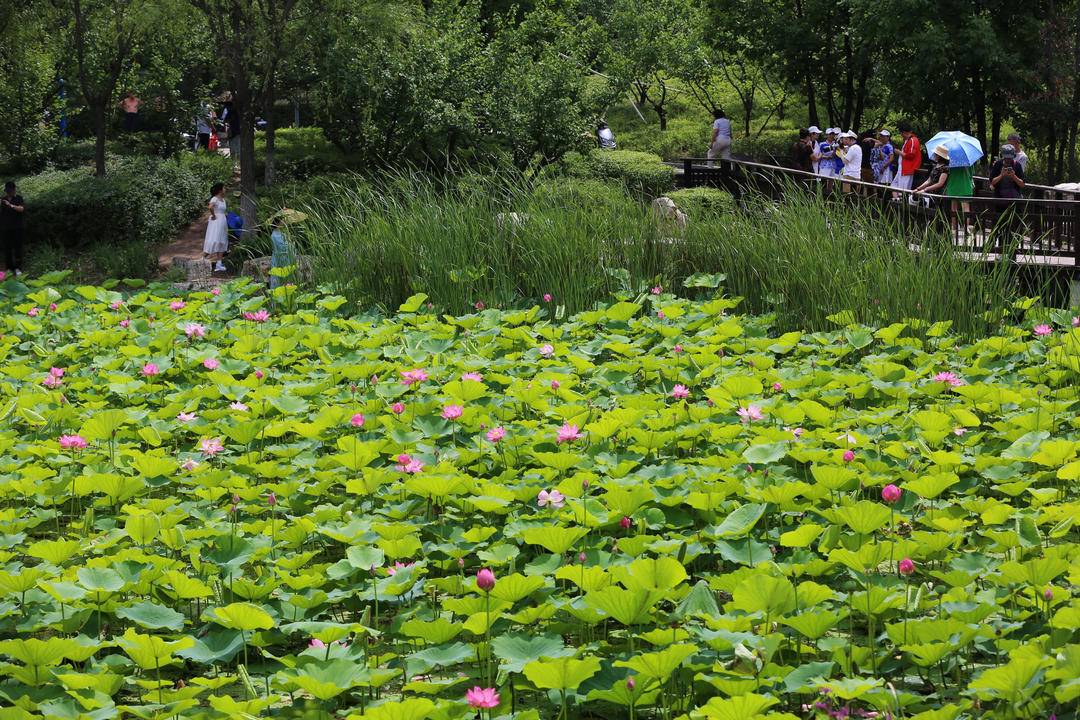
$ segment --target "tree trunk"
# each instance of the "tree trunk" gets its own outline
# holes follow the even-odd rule
[[[991,155],[987,142],[986,102],[985,89],[982,75],[977,67],[974,72],[973,83],[974,111],[975,117],[976,135],[985,150],[987,150],[986,157]]]
[[[257,221],[257,195],[255,149],[255,116],[249,82],[243,72],[236,72],[234,79],[234,109],[241,121],[240,144],[240,168],[241,214],[246,232],[253,232]]]
[[[988,155],[996,154],[997,150],[1000,146],[1000,140],[1002,119],[998,107],[998,102],[995,98],[995,103],[991,110],[991,142]]]
[[[105,103],[95,102],[92,109],[95,135],[95,148],[94,152],[95,166],[95,176],[100,178],[106,176],[106,137],[107,115],[107,106]]]
[[[805,74],[805,89],[808,107],[808,119],[810,124],[817,126],[820,122],[817,107],[817,103],[815,90],[810,71],[806,69]]]
[[[654,108],[657,114],[659,122],[659,129],[662,131],[666,131],[667,127],[667,112],[663,105],[655,105]]]
[[[755,91],[752,86],[747,94],[743,97],[742,102],[744,114],[744,135],[749,136],[751,131],[751,124],[753,108],[755,103]]]
[[[270,75],[262,101],[266,113],[267,127],[265,135],[264,176],[264,185],[272,188],[275,178],[275,133],[276,129],[274,117],[274,105],[276,101],[276,70],[272,69]]]

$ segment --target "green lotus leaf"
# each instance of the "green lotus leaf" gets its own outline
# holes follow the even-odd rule
[[[118,617],[129,620],[145,628],[152,629],[169,629],[175,631],[183,630],[185,619],[183,615],[170,608],[147,601],[143,601],[133,605],[115,609],[114,614]]]
[[[271,616],[259,606],[244,602],[236,602],[224,606],[220,606],[207,609],[202,615],[203,619],[233,630],[248,631],[267,629],[274,627],[274,622]]]
[[[522,671],[528,680],[538,688],[563,691],[576,689],[600,670],[600,661],[594,657],[588,657],[581,659],[570,657],[536,660],[525,665]]]
[[[777,698],[748,693],[734,698],[724,698],[716,697],[712,698],[704,705],[691,712],[691,718],[700,718],[710,720],[751,720],[762,717],[763,713],[771,707],[779,703]]]
[[[175,641],[167,641],[158,636],[139,633],[130,627],[119,640],[118,644],[131,659],[144,670],[152,670],[172,664],[179,661],[174,657],[177,652],[194,646],[195,640],[192,636],[186,635]]]
[[[585,603],[603,612],[626,627],[648,623],[653,606],[668,593],[664,591],[639,588],[625,589],[614,585],[585,594]]]
[[[636,656],[626,661],[617,661],[613,664],[617,667],[626,667],[638,674],[654,680],[661,684],[666,683],[671,674],[688,658],[698,651],[698,646],[691,644],[675,644],[657,652],[647,653]]]
[[[795,587],[786,578],[776,577],[759,572],[749,576],[733,590],[732,608],[751,614],[760,613],[773,617],[778,617],[795,609],[796,605]]]
[[[728,538],[736,538],[745,536],[756,524],[764,514],[766,506],[762,504],[748,503],[731,512],[720,525],[715,528],[714,533],[717,537]]]
[[[571,648],[566,648],[561,637],[550,635],[505,634],[492,640],[492,650],[495,656],[502,661],[502,667],[511,672],[522,672],[525,665],[541,658],[559,658],[571,656],[575,651]]]
[[[585,528],[577,527],[546,526],[529,528],[522,533],[522,538],[526,544],[538,545],[557,555],[563,555],[588,532]]]

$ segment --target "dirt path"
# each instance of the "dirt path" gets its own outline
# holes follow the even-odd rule
[[[159,271],[163,274],[174,268],[182,268],[186,274],[186,281],[181,281],[180,285],[186,285],[193,289],[213,286],[232,279],[233,275],[226,273],[213,273],[211,262],[203,259],[202,249],[209,217],[209,210],[205,210],[170,242],[162,246],[158,252]],[[228,184],[235,187],[240,182],[236,171]],[[229,157],[228,148],[217,151],[224,156]]]

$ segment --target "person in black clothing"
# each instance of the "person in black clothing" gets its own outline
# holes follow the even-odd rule
[[[1023,166],[1016,162],[1017,154],[1016,148],[1009,143],[1001,147],[1001,158],[992,165],[990,172],[990,184],[996,198],[1019,199],[1023,197],[1022,191],[1025,186]]]
[[[9,271],[13,271],[17,275],[22,275],[21,269],[23,252],[23,226],[25,207],[23,198],[16,193],[16,184],[9,180],[4,187],[4,194],[0,201],[0,242],[3,246],[6,258],[6,265]]]
[[[792,157],[793,167],[798,170],[810,173],[813,173],[813,163],[812,156],[814,151],[811,143],[809,130],[805,129],[799,129],[799,139],[792,145]]]
[[[225,125],[230,155],[234,162],[238,162],[241,150],[240,145],[241,123],[239,114],[235,111],[231,92],[226,92],[224,96],[221,111],[219,115],[220,119]]]

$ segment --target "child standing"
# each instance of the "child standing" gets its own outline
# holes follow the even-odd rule
[[[212,270],[216,272],[222,272],[226,270],[222,260],[228,249],[228,233],[224,183],[215,183],[211,189],[211,197],[208,204],[210,215],[205,235],[203,249],[204,259],[208,259],[212,262],[216,259],[216,264]]]

